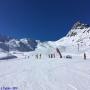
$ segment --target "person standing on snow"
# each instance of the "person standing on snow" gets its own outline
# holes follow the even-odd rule
[[[35,55],[36,59],[38,59],[38,54]]]
[[[48,56],[50,59],[50,54]]]
[[[55,54],[53,54],[53,58],[55,58]]]
[[[86,53],[84,53],[84,60],[86,60]]]
[[[41,56],[42,56],[41,54],[39,55],[40,57],[41,60]]]

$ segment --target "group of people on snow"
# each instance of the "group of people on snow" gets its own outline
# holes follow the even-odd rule
[[[48,58],[56,58],[56,54],[54,53],[50,53],[49,55],[48,53]],[[60,57],[61,59],[62,57],[62,55],[59,49],[57,48],[56,47],[56,51]],[[37,54],[35,55],[36,59],[41,59],[42,58],[42,54]]]
[[[35,55],[36,59],[41,59],[42,55],[43,54],[37,54]]]
[[[47,57],[50,58],[56,58],[56,54],[55,53],[51,53],[50,55],[49,53]],[[62,55],[59,49],[57,48],[56,47],[56,51],[60,58],[62,58]],[[36,54],[35,57],[37,59],[41,59],[42,58],[42,54],[40,53],[38,54]],[[85,51],[83,55],[84,60],[88,59],[87,58]],[[29,60],[30,56],[25,56],[25,60],[27,57]]]

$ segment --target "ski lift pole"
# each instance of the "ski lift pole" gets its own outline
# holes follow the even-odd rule
[[[9,40],[7,43],[7,49],[8,47],[7,51],[9,57],[10,54],[10,50],[9,43],[8,44]]]
[[[9,55],[9,43],[8,45],[8,57]]]

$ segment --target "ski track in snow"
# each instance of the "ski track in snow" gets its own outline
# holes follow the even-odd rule
[[[89,60],[85,61],[82,58],[81,60],[77,59],[78,60],[70,59],[51,59],[47,60],[43,59],[39,60],[27,59],[20,59],[19,57],[19,60],[15,60],[1,61],[0,64],[0,87],[3,86],[16,86],[20,89],[18,90],[90,90],[90,76],[89,71],[90,73],[90,67],[89,69],[90,62]],[[88,67],[88,72],[87,70]],[[83,69],[84,67],[84,71]]]
[[[74,85],[70,84],[67,85],[73,90],[78,90]]]

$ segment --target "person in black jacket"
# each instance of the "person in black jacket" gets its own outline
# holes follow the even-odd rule
[[[84,53],[84,60],[86,60],[86,53]]]

